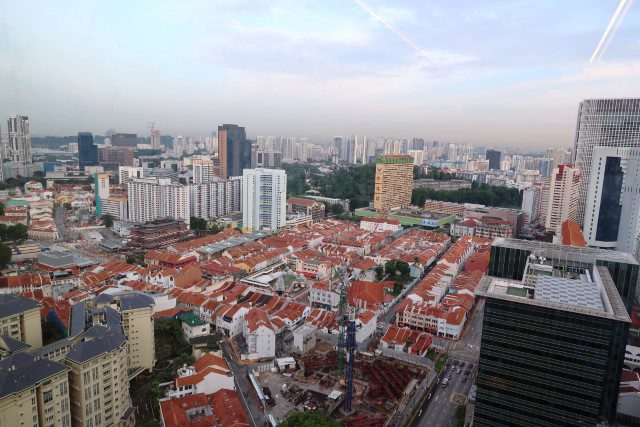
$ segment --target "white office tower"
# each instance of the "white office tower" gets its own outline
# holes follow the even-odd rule
[[[414,165],[419,166],[421,166],[424,162],[424,151],[420,150],[408,150],[408,155],[412,156],[414,160]]]
[[[242,203],[241,207],[243,215],[243,231],[249,231],[274,230],[283,227],[286,221],[286,199],[287,177],[284,170],[258,168],[256,169],[244,169],[242,180]]]
[[[161,149],[161,136],[160,131],[155,128],[155,123],[151,123],[151,135],[150,137],[151,141],[151,145],[153,149]]]
[[[588,245],[603,248],[609,248],[625,252],[638,253],[638,238],[640,231],[640,148],[619,148],[598,146],[593,148],[591,170],[584,219],[584,237]]]
[[[11,161],[23,164],[32,163],[32,159],[31,144],[29,126],[29,120],[27,116],[22,116],[18,114],[10,114],[8,122],[8,139],[4,156]]]
[[[128,186],[128,200],[129,220],[136,222],[144,222],[166,217],[188,221],[191,215],[190,210],[190,194],[188,186],[173,182],[169,179],[161,178],[134,178],[129,181]]]
[[[119,166],[118,170],[119,180],[120,185],[126,185],[131,179],[136,178],[144,178],[144,170],[142,167],[126,166]]]
[[[216,168],[216,165],[212,159],[208,157],[203,157],[197,158],[191,160],[193,179],[194,184],[208,182],[215,179],[217,170],[219,170],[219,164]]]
[[[546,220],[546,204],[548,197],[548,181],[546,182],[533,182],[530,187],[523,189],[522,198],[521,210],[527,214],[529,222],[534,222],[539,219]],[[544,217],[543,214],[543,206],[544,208]]]
[[[603,99],[585,100],[580,103],[577,122],[574,151],[574,166],[582,171],[584,178],[580,186],[578,213],[577,219],[579,224],[583,224],[586,206],[588,199],[589,179],[591,175],[592,155],[595,146],[640,148],[640,97],[631,99]]]
[[[241,201],[242,177],[232,177],[226,181],[216,178],[209,181],[190,185],[189,187],[190,191],[191,215],[196,217],[208,219],[216,219],[241,210]]]
[[[576,217],[578,202],[579,187],[581,175],[581,171],[568,165],[559,165],[552,173],[550,182],[546,221],[545,226],[548,231],[560,233],[562,223],[569,219],[575,221]]]

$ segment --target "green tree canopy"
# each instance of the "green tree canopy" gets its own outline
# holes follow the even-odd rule
[[[419,188],[413,189],[412,196],[412,204],[418,206],[423,206],[427,199],[449,202],[460,203],[471,203],[497,207],[520,208],[522,201],[522,196],[519,190],[505,187],[492,186],[485,184],[478,184],[474,182],[471,188],[466,188],[455,190],[445,190],[439,191],[426,188]]]
[[[292,414],[284,421],[280,425],[280,427],[339,427],[340,425],[338,422],[329,418],[325,411],[318,410],[311,410],[303,412],[296,412]]]
[[[0,266],[5,267],[11,262],[12,254],[10,247],[6,245],[2,244],[0,244]]]
[[[109,214],[106,214],[102,216],[103,224],[104,222],[105,227],[110,228],[113,226],[114,218],[113,216]]]

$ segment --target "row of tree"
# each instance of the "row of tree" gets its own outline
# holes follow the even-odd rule
[[[439,181],[446,181],[451,180],[455,178],[455,174],[446,172],[434,167],[429,167],[426,174],[420,166],[414,166],[413,172],[414,180],[421,179],[431,179]]]
[[[426,188],[419,188],[413,189],[412,196],[412,204],[418,206],[423,206],[427,199],[447,202],[480,204],[497,207],[516,208],[520,208],[522,201],[522,196],[519,190],[512,188],[493,186],[486,184],[480,184],[473,182],[471,188],[466,188],[455,190],[445,190],[439,191]]]

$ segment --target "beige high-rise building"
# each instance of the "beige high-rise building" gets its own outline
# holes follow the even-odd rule
[[[89,328],[81,336],[81,341],[77,342],[69,352],[64,360],[65,364],[70,368],[69,381],[74,410],[72,411],[73,425],[82,426],[97,426],[108,425],[131,426],[136,422],[129,392],[128,360],[127,353],[127,340],[124,334],[114,325],[107,326],[97,325]],[[106,317],[113,314],[106,313]]]
[[[559,233],[562,223],[568,219],[575,221],[577,217],[579,190],[581,171],[570,165],[560,165],[554,169],[550,179],[546,218],[545,226],[548,231]]]
[[[107,305],[120,313],[122,328],[127,340],[128,367],[130,376],[135,375],[140,371],[145,370],[151,371],[155,364],[155,349],[153,315],[154,299],[141,293],[125,293],[116,295],[102,294],[96,298],[95,305],[99,307]]]
[[[61,363],[36,357],[28,353],[17,353],[0,361],[0,426],[54,426],[71,427],[71,420],[68,372],[69,368]]]
[[[42,347],[42,333],[40,315],[40,305],[35,301],[20,295],[4,294],[0,296],[0,335],[6,335],[11,338],[25,343],[34,348]]]
[[[383,155],[377,157],[376,162],[375,187],[374,198],[374,208],[379,211],[385,211],[409,205],[411,202],[413,175],[413,157],[408,155]]]

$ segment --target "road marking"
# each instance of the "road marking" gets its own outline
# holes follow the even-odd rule
[[[460,405],[463,405],[467,403],[467,396],[463,394],[455,392],[451,395],[450,402],[452,404]]]

